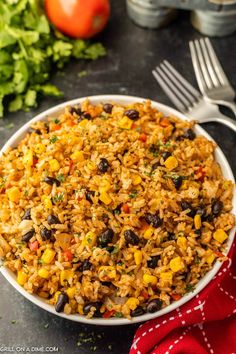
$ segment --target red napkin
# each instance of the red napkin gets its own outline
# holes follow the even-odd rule
[[[218,273],[206,288],[202,290],[199,294],[187,303],[168,314],[164,315],[153,320],[148,321],[140,326],[135,335],[131,349],[129,354],[143,354],[147,353],[158,354],[204,354],[208,353],[213,354],[236,354],[236,247],[233,245],[228,256],[230,258],[224,264]]]

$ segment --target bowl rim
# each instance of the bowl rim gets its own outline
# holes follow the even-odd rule
[[[27,299],[41,308],[57,316],[80,323],[96,325],[114,326],[115,325],[128,325],[153,319],[164,315],[171,312],[186,303],[198,294],[213,278],[222,266],[222,262],[217,261],[213,267],[197,284],[195,288],[192,292],[185,295],[179,300],[174,302],[158,312],[151,314],[145,314],[141,316],[132,318],[131,320],[123,318],[110,318],[112,319],[95,318],[89,319],[78,314],[67,315],[63,313],[56,312],[53,306],[46,303],[46,300],[44,300],[38,296],[29,293],[17,283],[15,274],[5,267],[3,266],[0,267],[0,272],[13,287],[22,295]],[[88,99],[94,104],[111,102],[121,104],[128,104],[136,102],[143,102],[150,99],[140,97],[124,95],[105,94],[103,95],[93,95],[66,101],[50,108],[40,113],[26,123],[18,130],[11,137],[4,145],[0,151],[0,157],[7,148],[16,146],[22,139],[25,135],[28,129],[34,122],[47,120],[50,117],[57,116],[63,111],[65,107],[80,103],[86,99]],[[228,162],[224,154],[217,144],[215,152],[215,156],[221,167],[223,175],[235,183],[234,175]],[[191,119],[174,109],[166,105],[153,100],[150,100],[153,107],[154,107],[161,111],[165,114],[174,115],[184,120],[189,120]],[[225,253],[227,255],[233,243],[236,225],[230,232]],[[214,139],[201,127],[197,124],[194,128],[198,134],[205,136],[209,140],[214,141]],[[236,192],[234,187],[234,192],[232,202],[232,213],[236,214]]]

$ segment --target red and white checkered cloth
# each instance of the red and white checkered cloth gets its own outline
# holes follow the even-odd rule
[[[213,354],[236,354],[236,248],[234,244],[229,253],[229,260],[226,261],[218,273],[208,286],[202,290],[199,294],[187,303],[172,312],[145,323],[140,326],[135,335],[131,349],[129,354],[143,354],[147,353],[158,354],[204,354],[208,353]]]

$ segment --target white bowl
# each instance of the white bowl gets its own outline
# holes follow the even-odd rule
[[[0,267],[0,270],[3,275],[14,288],[26,298],[43,309],[55,315],[78,322],[97,325],[124,325],[131,324],[148,320],[158,317],[170,312],[187,302],[199,293],[212,279],[219,270],[222,265],[218,260],[213,267],[199,282],[195,288],[194,291],[184,296],[179,300],[174,302],[170,305],[155,313],[151,314],[145,314],[141,316],[132,318],[132,320],[115,318],[107,319],[98,318],[88,319],[85,317],[78,314],[67,315],[63,313],[57,313],[52,305],[47,304],[46,301],[38,296],[29,294],[27,291],[16,282],[16,276],[11,271],[4,267]],[[81,98],[65,102],[41,113],[28,122],[13,135],[3,147],[0,153],[2,153],[7,148],[16,146],[22,140],[31,124],[41,120],[45,120],[49,117],[56,117],[63,111],[66,106],[78,104],[86,98]],[[135,102],[142,102],[146,99],[137,97],[118,95],[101,95],[88,97],[93,104],[112,102],[116,102],[122,104],[129,104]],[[222,169],[222,172],[225,178],[234,181],[234,177],[231,169],[222,151],[217,146],[215,153],[215,157]],[[188,120],[187,117],[175,110],[165,105],[152,101],[152,105],[156,108],[168,115],[174,115],[184,120]],[[229,250],[233,241],[235,232],[235,228],[231,230],[227,243],[226,254]],[[205,136],[208,140],[213,140],[198,124],[195,128],[196,133]],[[233,213],[236,214],[236,194],[234,190],[233,205]]]

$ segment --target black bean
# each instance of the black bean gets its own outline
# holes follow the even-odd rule
[[[181,187],[183,180],[182,176],[180,176],[172,178],[172,180],[174,184],[176,189],[179,189]]]
[[[157,228],[161,226],[163,222],[163,220],[156,214],[147,213],[144,218],[147,223],[151,225],[155,228]]]
[[[217,200],[213,202],[212,207],[212,212],[214,216],[218,216],[221,212],[223,208],[223,206],[224,206],[222,201],[218,200]]]
[[[28,209],[27,208],[24,214],[21,219],[22,220],[31,220],[31,208]]]
[[[176,240],[176,235],[174,233],[168,232],[168,240]]]
[[[44,123],[44,128],[45,126],[46,133],[49,133],[50,129],[49,128],[49,124],[48,123]]]
[[[70,107],[69,111],[72,115],[73,114],[75,113],[75,114],[80,116],[82,113],[82,111],[80,105],[76,106],[74,106]]]
[[[91,203],[93,203],[92,198],[90,198],[95,196],[95,192],[94,191],[86,190],[85,193],[86,200],[90,202]]]
[[[194,229],[194,234],[198,235],[196,236],[201,236],[201,229],[196,229],[195,231]]]
[[[182,200],[181,205],[182,210],[185,210],[190,209],[190,210],[187,214],[189,215],[187,216],[194,217],[195,215],[195,211],[191,205],[191,204],[185,201],[183,201]]]
[[[134,245],[138,245],[139,243],[139,237],[131,230],[126,230],[124,233],[125,241],[129,244]]]
[[[49,225],[55,224],[59,224],[61,223],[59,219],[55,215],[51,214],[49,216],[48,214],[47,221]]]
[[[47,177],[44,178],[44,182],[50,185],[53,185],[55,183],[57,187],[60,186],[60,181],[55,178],[47,176]]]
[[[152,165],[152,171],[156,170],[160,165],[159,161],[158,163],[157,161],[156,163]]]
[[[64,310],[65,304],[69,302],[69,299],[67,294],[63,293],[62,293],[60,294],[59,294],[57,302],[55,306],[56,313],[57,312],[62,312]]]
[[[142,315],[146,312],[145,311],[141,306],[138,306],[136,309],[131,311],[131,314],[130,312],[131,317],[137,317]]]
[[[114,231],[112,229],[108,228],[105,230],[99,235],[98,240],[100,246],[105,247],[110,243],[111,243],[114,235]]]
[[[157,267],[158,261],[160,258],[160,256],[152,256],[150,260],[147,261],[147,267],[153,269]]]
[[[98,168],[101,173],[103,173],[107,172],[107,171],[109,167],[109,163],[107,159],[105,158],[101,158],[99,164],[98,163]]]
[[[156,312],[160,310],[161,310],[163,302],[159,299],[154,299],[150,301],[147,305],[147,312],[152,313]]]
[[[109,253],[112,253],[113,252],[115,247],[113,246],[107,246],[106,249]]]
[[[108,281],[104,281],[103,283],[101,280],[101,284],[104,286],[110,287],[110,286],[112,283]]]
[[[124,113],[124,115],[128,117],[132,120],[137,120],[139,117],[139,112],[137,110],[133,109],[128,109],[130,110],[126,110]]]
[[[78,119],[78,123],[85,119],[90,120],[91,120],[92,117],[91,117],[90,113],[84,112],[83,111]]]
[[[171,156],[171,153],[168,151],[166,151],[161,154],[161,155],[164,160],[164,161],[168,159],[167,158]]]
[[[195,133],[192,129],[188,129],[183,135],[183,139],[184,138],[191,140],[194,140],[196,138],[196,134]]]
[[[36,133],[38,135],[42,135],[42,131],[41,133],[40,129],[36,128],[38,129],[30,127],[28,130],[28,133],[32,134],[30,133]]]
[[[35,230],[33,229],[31,230],[22,236],[22,240],[23,242],[27,242],[34,236],[35,232]]]
[[[51,230],[46,228],[47,227],[43,227],[40,232],[41,235],[43,240],[48,240],[50,239],[52,235],[52,231]]]
[[[92,266],[92,263],[87,260],[86,260],[80,265],[81,266],[77,269],[82,272],[88,270],[90,270]]]
[[[102,303],[100,302],[90,302],[92,303],[85,304],[83,308],[84,315],[90,314],[89,313],[92,307],[94,307],[96,309],[93,315],[93,317],[101,317],[101,314],[100,309],[102,305]]]
[[[103,105],[103,109],[106,113],[110,114],[112,111],[113,105],[109,103],[107,103]]]

